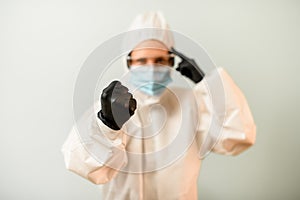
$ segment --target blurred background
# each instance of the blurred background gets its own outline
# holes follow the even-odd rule
[[[130,23],[137,14],[150,10],[158,10],[162,11],[173,29],[191,38],[204,47],[217,65],[225,68],[245,94],[257,125],[257,142],[251,149],[236,157],[223,156],[212,154],[203,161],[198,184],[199,199],[210,200],[231,200],[300,199],[300,155],[300,135],[298,131],[300,115],[300,81],[299,77],[300,69],[299,51],[300,41],[300,0],[230,0],[226,1],[218,0],[153,1],[133,0],[122,1],[86,0],[47,1],[43,0],[0,0],[0,55],[0,118],[1,122],[0,131],[0,199],[9,200],[27,199],[32,200],[78,200],[87,199],[92,200],[101,199],[99,188],[86,180],[66,170],[60,149],[73,123],[72,99],[75,81],[81,67],[88,55],[103,42],[115,35],[127,30]]]

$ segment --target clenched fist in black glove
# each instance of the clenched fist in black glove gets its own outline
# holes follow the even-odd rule
[[[98,116],[103,123],[109,127],[115,130],[120,130],[124,123],[133,115],[136,108],[136,101],[133,97],[131,93],[128,92],[128,88],[127,88],[121,84],[122,83],[118,81],[114,81],[109,84],[109,86],[104,89],[101,96],[101,109],[98,113]]]
[[[204,73],[196,63],[194,60],[187,57],[181,53],[176,50],[172,47],[171,50],[171,52],[180,57],[183,60],[177,65],[179,66],[175,69],[178,71],[183,75],[187,77],[193,81],[195,83],[196,83],[200,82],[203,78],[205,74]]]

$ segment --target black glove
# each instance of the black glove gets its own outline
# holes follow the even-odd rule
[[[187,77],[193,81],[195,83],[197,83],[201,81],[205,75],[203,71],[198,66],[194,60],[187,57],[181,53],[176,50],[172,47],[171,50],[171,52],[180,57],[183,60],[177,65],[179,66],[175,69],[178,71],[183,75]]]
[[[117,81],[113,81],[102,92],[101,99],[101,109],[98,113],[98,116],[101,121],[106,125],[112,129],[116,130],[120,130],[124,123],[133,115],[136,108],[136,100],[133,98],[132,94],[128,92],[128,88],[127,88],[120,83],[122,82]]]

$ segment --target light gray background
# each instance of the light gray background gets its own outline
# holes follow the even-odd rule
[[[211,154],[203,163],[199,180],[199,196],[205,200],[241,199],[245,200],[286,199],[300,199],[300,174],[299,147],[300,137],[298,131],[300,115],[299,103],[300,69],[299,53],[300,39],[300,2],[295,0],[254,0],[250,1],[242,0],[179,1],[169,0],[143,1],[139,0],[123,1],[78,0],[61,1],[57,0],[41,1],[1,0],[0,5],[0,89],[1,93],[0,102],[0,199],[7,200],[33,199],[64,200],[101,199],[97,186],[65,169],[60,149],[73,123],[72,98],[75,80],[81,66],[89,54],[104,41],[114,35],[126,30],[129,24],[136,14],[148,10],[159,10],[163,11],[172,28],[192,38],[205,47],[217,65],[225,68],[244,92],[251,108],[257,125],[257,142],[254,147],[237,157],[222,156]]]

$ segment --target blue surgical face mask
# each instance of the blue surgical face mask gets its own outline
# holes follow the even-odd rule
[[[137,89],[149,95],[159,95],[165,90],[167,85],[171,82],[172,82],[171,75],[171,68],[168,66],[158,66],[148,65],[145,65],[141,66],[137,66],[131,67],[130,72],[130,81],[132,85],[136,87],[136,89]]]

